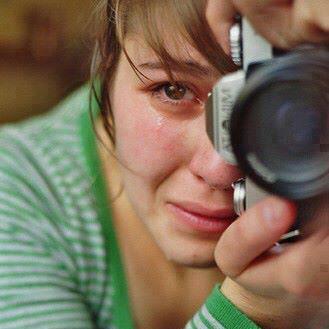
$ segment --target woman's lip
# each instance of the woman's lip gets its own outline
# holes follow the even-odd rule
[[[209,207],[205,207],[205,206],[197,203],[185,201],[186,202],[171,202],[171,204],[183,210],[184,211],[197,215],[211,218],[216,219],[230,218],[235,219],[237,216],[233,209],[231,208],[226,207],[218,208],[217,209]]]
[[[167,207],[170,212],[175,215],[171,220],[172,223],[178,230],[191,233],[196,232],[210,234],[220,234],[224,232],[228,226],[230,226],[236,217],[236,215],[232,217],[232,211],[228,212],[228,209],[216,210],[217,216],[209,216],[199,212],[193,212],[176,204],[172,203],[167,203]],[[211,211],[207,208],[208,212],[208,215]],[[214,210],[211,210],[212,214],[214,214]],[[200,208],[197,209],[200,211]]]

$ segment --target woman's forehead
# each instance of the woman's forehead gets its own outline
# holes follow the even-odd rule
[[[164,39],[164,46],[166,50],[170,55],[173,61],[170,63],[171,69],[178,69],[180,65],[183,66],[187,66],[191,68],[191,70],[200,71],[200,73],[209,74],[211,75],[216,73],[215,69],[207,61],[196,49],[183,38],[180,38],[180,41],[168,38]],[[156,53],[147,43],[143,38],[130,37],[125,40],[125,47],[129,57],[137,67],[149,69],[160,69],[161,62],[159,61],[159,57]]]

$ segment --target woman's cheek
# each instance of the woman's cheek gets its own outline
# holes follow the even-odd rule
[[[127,120],[122,117],[116,120],[117,155],[122,162],[137,173],[148,176],[152,175],[166,174],[164,173],[180,165],[181,161],[186,157],[188,150],[186,150],[186,130],[183,123],[156,112],[153,108],[144,108],[136,107],[136,110],[132,111],[134,115],[126,116]]]

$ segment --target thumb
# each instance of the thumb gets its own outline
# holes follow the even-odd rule
[[[216,39],[223,49],[228,56],[230,53],[229,30],[234,22],[234,18],[237,12],[234,7],[231,0],[208,0],[206,11],[206,17],[209,25],[215,35]]]
[[[218,266],[224,274],[233,278],[239,276],[252,261],[274,245],[275,242],[278,241],[282,234],[286,233],[293,223],[295,219],[297,210],[295,205],[291,202],[281,198],[272,196],[258,203],[249,209],[233,223],[229,227],[223,234],[218,243],[215,250],[215,259]]]

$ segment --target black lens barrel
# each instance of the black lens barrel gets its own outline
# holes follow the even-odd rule
[[[328,150],[329,140],[329,48],[325,46],[311,46],[299,49],[260,65],[249,74],[245,85],[234,106],[231,118],[230,130],[232,146],[239,165],[245,173],[259,185],[270,193],[277,194],[294,200],[309,198],[329,190],[329,154]]]

